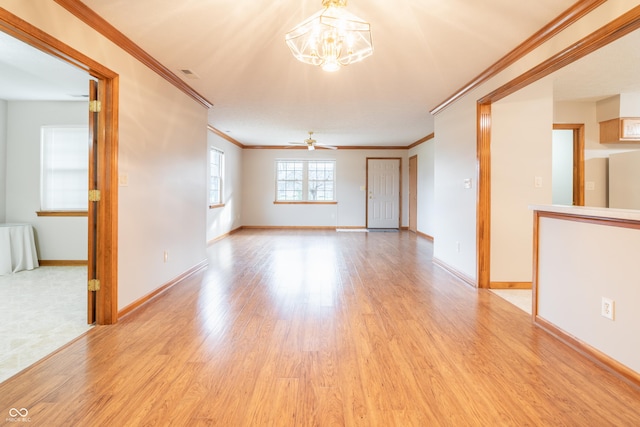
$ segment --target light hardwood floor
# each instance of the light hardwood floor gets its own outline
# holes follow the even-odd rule
[[[640,426],[640,391],[533,326],[527,314],[490,292],[469,287],[432,264],[432,243],[410,233],[339,233],[328,231],[244,230],[216,243],[209,249],[210,265],[206,272],[195,275],[124,318],[115,326],[98,327],[47,359],[0,385],[0,423],[12,408],[28,410],[31,425],[124,426],[128,425],[313,426],[504,426]]]

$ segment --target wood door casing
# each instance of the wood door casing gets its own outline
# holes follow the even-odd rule
[[[89,138],[89,161],[88,186],[89,190],[98,188],[97,172],[98,135],[97,131],[98,119],[98,112],[91,109],[90,105],[98,101],[98,82],[94,80],[89,80],[89,106],[88,110],[89,118],[88,122]],[[89,201],[88,206],[88,255],[87,278],[90,280],[97,278],[97,228],[98,220],[96,202]],[[87,322],[92,325],[96,320],[96,291],[87,290]]]
[[[101,103],[97,128],[97,166],[98,188],[101,192],[101,201],[97,206],[99,220],[96,225],[96,252],[95,256],[96,268],[101,284],[101,290],[96,295],[95,312],[96,310],[95,324],[112,324],[117,322],[118,313],[117,294],[117,261],[118,257],[117,244],[118,205],[117,201],[118,179],[117,173],[118,169],[117,155],[118,151],[118,103],[119,75],[85,55],[2,8],[0,8],[0,30],[25,43],[85,71],[98,81],[98,99]]]
[[[553,124],[553,130],[573,130],[573,206],[584,206],[584,149],[585,139],[584,132],[585,124]]]

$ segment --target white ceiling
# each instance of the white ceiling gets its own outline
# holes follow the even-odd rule
[[[332,73],[295,61],[284,42],[284,33],[321,8],[321,0],[273,0],[256,7],[256,0],[83,0],[86,4],[180,77],[180,69],[191,69],[200,78],[184,80],[215,105],[209,112],[209,123],[245,145],[280,145],[305,139],[310,129],[319,143],[334,145],[359,145],[406,146],[433,132],[433,120],[429,111],[558,15],[573,4],[576,0],[540,0],[533,2],[506,0],[400,0],[350,0],[348,10],[371,23],[375,50],[372,57]],[[77,99],[86,93],[88,77],[86,73],[14,40],[0,32],[0,99]],[[615,61],[625,61],[615,67],[605,48],[554,75],[557,99],[584,99],[608,96],[624,91],[640,91],[636,77],[640,68],[640,55],[629,44],[640,45],[639,36],[633,35],[611,45]]]
[[[621,38],[554,73],[554,100],[559,101],[593,101],[622,93],[629,93],[640,92],[640,35],[640,31],[636,31]]]
[[[180,0],[83,0],[86,4],[176,74],[184,68],[194,71],[201,79],[185,81],[214,104],[210,114],[210,124],[242,143],[249,145],[281,145],[291,141],[302,141],[312,129],[318,142],[333,145],[408,145],[433,132],[433,121],[429,111],[573,4],[576,0],[538,0],[534,2],[507,0],[350,0],[347,10],[371,23],[374,48],[373,56],[332,74],[294,60],[284,41],[285,33],[321,8],[321,0]]]
[[[42,52],[0,31],[0,89],[0,99],[9,100],[88,100],[88,88],[89,74],[63,61]]]

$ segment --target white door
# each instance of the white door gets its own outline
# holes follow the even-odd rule
[[[400,224],[400,159],[367,159],[367,188],[368,192],[367,223],[367,228],[399,228]]]

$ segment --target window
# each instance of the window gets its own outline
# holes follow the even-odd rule
[[[223,188],[224,166],[224,154],[221,150],[211,147],[210,150],[210,172],[209,195],[209,203],[210,207],[214,207],[223,206]]]
[[[89,156],[89,143],[88,128],[84,126],[42,126],[41,131],[41,211],[88,211],[88,178]]]
[[[276,202],[335,202],[335,161],[287,160],[276,160]]]

